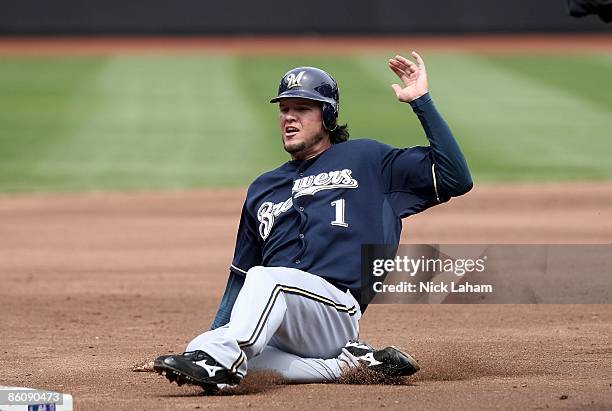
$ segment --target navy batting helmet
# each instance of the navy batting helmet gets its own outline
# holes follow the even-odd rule
[[[279,85],[278,96],[269,101],[272,103],[277,103],[283,98],[303,98],[323,102],[322,110],[323,124],[327,130],[332,131],[336,129],[339,110],[339,90],[336,81],[326,72],[320,69],[313,67],[298,67],[291,70],[284,75]]]

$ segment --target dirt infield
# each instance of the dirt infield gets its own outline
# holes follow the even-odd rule
[[[371,409],[375,408],[416,409],[610,409],[612,405],[612,344],[612,305],[403,305],[371,306],[362,322],[362,338],[376,345],[393,343],[407,349],[419,359],[423,370],[403,385],[367,385],[321,384],[287,386],[274,384],[274,379],[251,380],[244,395],[203,397],[196,388],[179,387],[154,374],[130,372],[133,365],[164,353],[181,351],[190,338],[209,326],[225,283],[244,192],[240,190],[213,190],[196,192],[123,194],[39,195],[0,198],[0,299],[2,306],[0,359],[2,366],[0,385],[40,387],[72,393],[77,409],[141,409],[272,408]],[[612,238],[612,183],[563,185],[479,187],[465,197],[405,220],[403,242],[609,243]]]
[[[50,55],[129,55],[141,53],[148,54],[192,54],[285,55],[289,54],[312,55],[346,55],[395,50],[418,50],[445,52],[471,52],[501,54],[515,53],[528,54],[574,54],[598,52],[612,52],[612,33],[597,34],[516,35],[464,35],[442,36],[328,36],[213,36],[191,37],[122,37],[118,36],[98,37],[0,37],[0,55],[25,56]]]

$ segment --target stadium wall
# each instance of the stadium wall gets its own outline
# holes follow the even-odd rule
[[[307,2],[279,0],[256,1],[234,0],[219,1],[193,0],[0,0],[0,34],[9,34],[196,34],[411,34],[505,32],[593,32],[610,31],[612,25],[607,25],[595,16],[578,19],[568,16],[566,0],[516,0],[512,1],[478,0],[432,0],[428,1],[386,0],[376,2],[369,0],[311,0]]]

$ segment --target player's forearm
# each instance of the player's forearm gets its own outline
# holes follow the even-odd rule
[[[235,302],[241,290],[244,283],[244,277],[238,275],[231,271],[230,272],[227,285],[218,310],[212,325],[211,324],[211,329],[215,329],[225,325],[229,322],[232,310]]]
[[[428,93],[409,103],[417,115],[425,131],[430,144],[434,164],[438,190],[443,197],[458,196],[466,193],[472,188],[473,184],[469,169],[465,158],[449,127],[437,109]]]

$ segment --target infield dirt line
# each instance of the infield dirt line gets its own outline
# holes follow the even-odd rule
[[[2,384],[37,387],[73,394],[76,409],[278,409],[307,409],[314,400],[321,409],[405,410],[408,398],[412,409],[500,409],[612,409],[612,387],[610,377],[612,305],[418,304],[373,304],[361,322],[360,337],[377,346],[396,344],[412,353],[423,369],[403,385],[367,385],[327,384],[282,385],[257,377],[243,383],[244,395],[204,397],[196,387],[178,387],[153,373],[132,373],[132,366],[167,353],[180,353],[191,339],[210,325],[224,290],[246,188],[153,192],[0,194],[0,300],[2,304]],[[402,242],[429,244],[486,244],[609,243],[612,236],[612,182],[477,185],[471,193],[407,219]]]
[[[267,55],[308,54],[352,55],[373,52],[387,52],[391,49],[401,51],[416,49],[445,52],[472,52],[496,54],[518,53],[523,54],[578,54],[598,52],[612,52],[612,33],[608,34],[564,34],[528,35],[519,34],[507,35],[488,35],[400,36],[183,36],[168,37],[156,36],[138,37],[116,36],[60,37],[0,37],[0,56],[77,55],[88,56],[134,54],[216,54]]]

